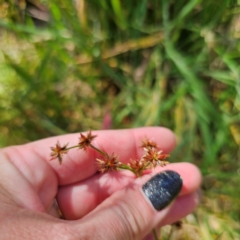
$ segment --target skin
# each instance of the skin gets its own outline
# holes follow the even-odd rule
[[[44,239],[69,239],[73,240],[84,239],[109,239],[113,240],[152,239],[151,230],[174,222],[193,211],[199,202],[198,191],[201,181],[201,175],[199,171],[194,165],[187,163],[180,163],[170,164],[163,168],[159,167],[140,178],[136,178],[131,172],[123,171],[98,174],[94,159],[102,157],[96,151],[90,148],[86,151],[74,149],[64,156],[62,166],[55,160],[49,161],[50,147],[55,145],[58,140],[62,146],[69,142],[69,146],[76,145],[80,134],[69,134],[42,140],[19,146],[11,146],[0,150],[0,225],[1,239],[13,240]],[[92,132],[98,136],[93,142],[95,146],[109,153],[114,153],[118,155],[121,162],[127,163],[130,158],[135,159],[142,156],[143,150],[139,147],[146,136],[157,143],[165,153],[171,152],[175,145],[175,136],[169,129],[158,127],[147,127],[138,129],[98,131]],[[164,209],[158,212],[153,208],[141,191],[141,186],[154,175],[164,170],[173,170],[179,173],[183,180],[183,186],[181,192],[174,202]],[[53,211],[53,204],[55,197],[65,219],[59,219]]]

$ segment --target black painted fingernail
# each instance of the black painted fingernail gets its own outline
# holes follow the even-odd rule
[[[178,195],[181,190],[182,186],[182,181],[181,176],[177,173],[173,171],[166,171],[156,175],[143,185],[142,189],[144,193],[150,201],[155,209],[159,211],[160,210],[161,210],[171,203],[176,196]]]

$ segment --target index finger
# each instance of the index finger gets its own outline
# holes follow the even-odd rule
[[[82,149],[73,149],[63,156],[63,162],[60,166],[58,161],[49,161],[50,157],[50,147],[55,146],[58,140],[62,147],[63,145],[68,143],[68,146],[77,145],[79,134],[68,134],[62,136],[54,137],[38,141],[28,144],[28,147],[44,160],[47,161],[56,173],[58,177],[59,185],[64,185],[80,181],[94,175],[97,171],[96,162],[95,164],[96,158],[100,158],[103,156],[95,150],[89,147],[86,152]],[[161,127],[144,127],[142,128],[120,130],[107,130],[93,131],[92,134],[98,136],[93,140],[93,145],[109,154],[115,153],[114,154],[119,156],[119,161],[124,163],[128,162],[130,158],[135,159],[141,157],[143,150],[140,148],[141,142],[146,137],[151,140],[156,142],[163,152],[168,153],[175,147],[175,138],[173,133],[168,129]]]

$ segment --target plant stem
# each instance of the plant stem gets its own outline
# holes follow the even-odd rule
[[[154,229],[152,230],[154,237],[155,238],[153,239],[158,240],[158,238],[157,234],[156,229]]]
[[[128,170],[134,173],[135,174],[134,170],[129,167],[128,165],[122,164],[117,168],[121,169]]]
[[[101,150],[94,146],[95,145],[90,144],[91,147],[103,155],[107,157],[109,155],[107,153]]]
[[[80,147],[77,145],[73,146],[72,146],[66,149],[67,151],[72,149],[75,148]]]

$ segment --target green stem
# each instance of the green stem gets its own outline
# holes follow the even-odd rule
[[[136,177],[141,177],[143,174],[144,169],[141,170],[143,171],[136,171],[127,165],[123,164],[122,163],[119,167],[118,165],[118,169],[127,170],[131,171]]]
[[[152,230],[155,240],[158,240],[158,238],[157,234],[156,229],[154,229]]]
[[[95,145],[90,144],[91,147],[103,155],[107,157],[109,155],[107,153],[101,150],[94,146]]]
[[[121,169],[128,170],[134,173],[135,174],[134,170],[129,167],[128,165],[122,164],[117,168]]]
[[[72,146],[66,149],[67,151],[73,149],[74,148],[78,148],[80,146],[76,145],[74,146]]]

